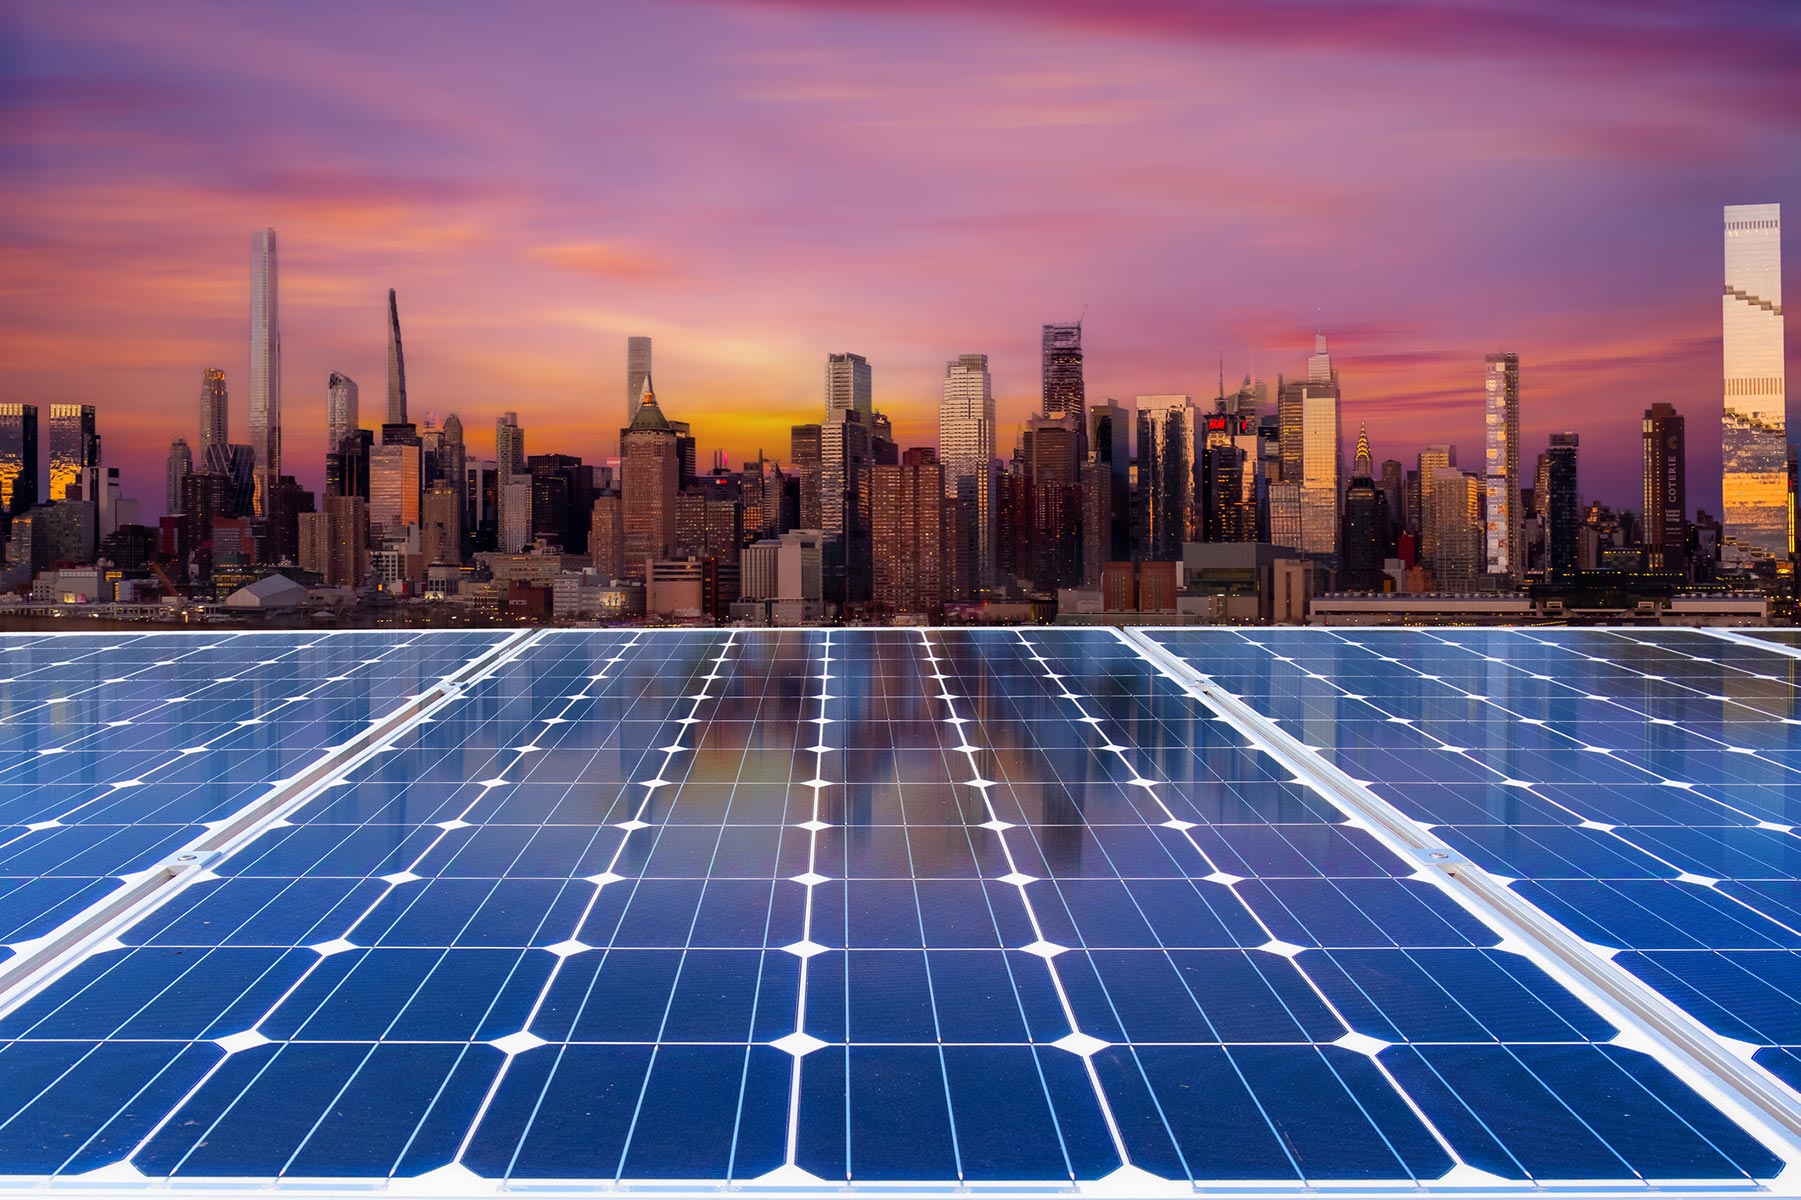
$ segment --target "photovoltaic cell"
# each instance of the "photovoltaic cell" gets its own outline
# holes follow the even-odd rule
[[[203,825],[238,811],[285,777],[501,639],[499,633],[421,633],[409,635],[349,633],[0,636],[0,961],[113,889],[126,876],[159,863],[201,833]]]
[[[261,1182],[425,1176],[448,1192],[496,1183],[1053,1186],[1087,1182],[1275,1185],[1697,1180],[1748,1188],[1783,1164],[1652,1057],[1613,1043],[1618,1031],[1346,816],[1106,631],[843,630],[547,632],[296,809],[0,1020],[0,1174]],[[1322,722],[1343,698],[1309,684],[1265,699]],[[1227,634],[1239,677],[1283,677],[1271,652]]]
[[[1758,1048],[1754,1060],[1794,1088],[1801,1081],[1801,839],[1794,834],[1801,817],[1801,662],[1778,652],[1693,631],[1483,630],[1264,631],[1223,637],[1162,631],[1155,636],[1240,694],[1452,845],[1720,1034]],[[1259,651],[1249,663],[1241,658],[1245,644]]]

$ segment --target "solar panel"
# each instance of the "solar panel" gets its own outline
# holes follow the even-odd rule
[[[349,633],[293,634],[44,635],[0,638],[0,962],[122,884],[122,880],[165,861],[212,823],[226,818],[331,746],[355,735],[402,700],[500,640],[503,634],[458,632],[408,635]]]
[[[436,1192],[530,1185],[829,1187],[1108,1187],[1138,1193],[1212,1185],[1482,1186],[1687,1180],[1748,1189],[1786,1165],[1664,1050],[1622,1030],[1446,888],[1122,641],[1102,630],[544,632],[346,768],[23,1000],[0,996],[0,1173],[70,1182],[421,1179]],[[1230,676],[1294,721],[1327,727],[1343,695],[1288,679],[1269,650],[1225,634]],[[1420,691],[1439,713],[1470,702]]]
[[[1161,631],[1154,636],[1199,664],[1388,800],[1712,1029],[1754,1053],[1754,1061],[1793,1088],[1801,1084],[1801,859],[1801,728],[1800,662],[1776,651],[1698,631],[1474,630],[1254,631],[1224,653],[1209,635]],[[1235,657],[1246,644],[1259,650],[1248,664]]]

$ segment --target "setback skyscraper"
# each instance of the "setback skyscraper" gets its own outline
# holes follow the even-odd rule
[[[407,423],[407,397],[405,375],[404,354],[397,308],[397,299],[395,290],[391,288],[388,296],[387,425],[403,425]]]
[[[229,444],[229,402],[225,371],[217,368],[208,368],[204,371],[199,400],[199,444],[203,451],[205,447],[215,445],[223,446]]]
[[[264,514],[266,494],[280,476],[281,467],[281,352],[279,327],[277,242],[276,231],[268,227],[252,234],[250,321],[250,385],[249,418],[252,454],[254,458],[254,505],[256,514]]]
[[[1727,206],[1724,211],[1723,367],[1722,486],[1726,562],[1740,566],[1785,554],[1787,540],[1785,375],[1781,280],[1780,208],[1779,204]]]
[[[1486,574],[1517,580],[1523,573],[1519,446],[1519,361],[1516,353],[1489,354],[1485,360],[1485,538]]]

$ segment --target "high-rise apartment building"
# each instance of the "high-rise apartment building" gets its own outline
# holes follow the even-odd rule
[[[50,500],[76,499],[97,502],[98,497],[93,490],[97,485],[100,456],[100,440],[97,430],[95,406],[83,404],[52,404],[49,411],[49,466]]]
[[[39,502],[39,415],[37,405],[7,402],[0,404],[0,509],[8,516],[25,513]]]
[[[1019,439],[1026,483],[1025,541],[1020,558],[1020,573],[1029,579],[1035,592],[1049,592],[1079,585],[1083,574],[1081,469],[1083,434],[1080,417],[1073,414],[1056,417],[1033,416]]]
[[[1081,322],[1070,324],[1047,324],[1042,327],[1041,356],[1042,400],[1041,415],[1052,418],[1071,416],[1077,418],[1080,428],[1086,421],[1086,411]]]
[[[171,442],[166,462],[165,512],[172,515],[181,511],[184,482],[193,469],[193,458],[190,446],[184,437],[174,437]]]
[[[328,452],[339,446],[343,439],[359,426],[359,397],[357,384],[349,376],[333,371],[328,378],[328,419],[327,442]]]
[[[204,372],[199,398],[199,445],[203,452],[206,446],[229,444],[229,399],[225,372],[217,368],[207,368]]]
[[[1484,566],[1484,554],[1479,511],[1483,480],[1452,466],[1440,466],[1433,470],[1431,483],[1424,506],[1426,527],[1431,530],[1434,554],[1430,565],[1436,590],[1446,592],[1471,591]]]
[[[1580,436],[1572,431],[1551,434],[1546,453],[1547,566],[1552,577],[1566,574],[1578,569],[1582,518],[1579,494],[1578,457]]]
[[[873,417],[872,375],[870,365],[863,356],[848,352],[828,354],[825,376],[825,409],[828,419],[832,414],[845,411],[855,411],[867,417]]]
[[[387,349],[387,410],[386,425],[402,425],[408,423],[404,356],[395,290],[390,288],[388,296]]]
[[[1722,486],[1726,562],[1739,566],[1783,555],[1786,543],[1786,395],[1781,280],[1780,208],[1779,204],[1727,206],[1724,211],[1723,371]]]
[[[254,503],[257,514],[263,514],[266,494],[281,474],[281,358],[277,248],[276,230],[266,228],[253,232],[251,245],[250,352],[250,383],[249,422],[253,462]]]
[[[636,414],[644,392],[649,385],[652,373],[652,339],[647,336],[629,336],[627,341],[626,388],[626,410],[628,426]]]
[[[878,465],[872,469],[873,579],[873,603],[886,612],[931,615],[940,612],[944,597],[942,574],[945,556],[943,537],[943,472],[932,449],[918,448],[906,451],[898,465]]]
[[[955,500],[961,493],[969,502],[969,585],[971,592],[986,592],[996,581],[995,411],[988,361],[986,354],[966,354],[947,362],[939,418],[939,460],[944,472],[945,496]]]
[[[1138,479],[1133,522],[1134,558],[1145,561],[1181,561],[1183,542],[1190,540],[1190,527],[1194,514],[1196,423],[1197,414],[1187,394],[1161,394],[1136,397]]]
[[[637,414],[621,434],[621,521],[623,536],[623,576],[628,579],[646,580],[649,561],[667,556],[676,541],[676,513],[681,471],[675,433],[647,383]]]
[[[1486,574],[1517,581],[1524,573],[1520,484],[1519,415],[1519,362],[1517,353],[1496,353],[1485,357],[1484,391],[1485,403],[1485,468],[1484,485],[1486,508],[1484,525]]]
[[[1656,403],[1645,411],[1642,424],[1642,452],[1643,458],[1642,501],[1643,543],[1648,555],[1648,565],[1654,570],[1683,570],[1686,558],[1687,525],[1686,521],[1685,420],[1669,403]]]

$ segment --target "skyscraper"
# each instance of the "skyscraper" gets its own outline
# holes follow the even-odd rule
[[[1517,580],[1523,575],[1519,445],[1519,365],[1517,353],[1496,353],[1485,357],[1485,542],[1486,574]]]
[[[225,371],[217,368],[208,368],[204,371],[199,400],[199,444],[202,449],[212,445],[227,445],[229,441],[229,405]]]
[[[820,429],[820,465],[818,478],[820,529],[839,540],[829,565],[825,599],[835,603],[858,603],[870,599],[870,471],[874,464],[874,425],[870,413],[853,407],[831,409]]]
[[[646,580],[649,561],[665,556],[675,542],[677,498],[681,471],[674,430],[658,405],[647,379],[640,406],[630,425],[621,431],[621,519],[623,538],[623,576],[629,579]]]
[[[389,443],[372,449],[369,462],[369,523],[387,536],[398,535],[406,525],[417,525],[420,521],[422,453],[418,444]]]
[[[1411,515],[1419,538],[1418,557],[1426,566],[1431,566],[1435,543],[1434,530],[1426,515],[1431,506],[1431,493],[1439,468],[1456,465],[1455,446],[1447,444],[1432,444],[1419,451],[1417,463],[1417,509]]]
[[[8,516],[22,514],[38,503],[39,426],[37,405],[8,402],[0,404],[0,509]]]
[[[281,473],[281,353],[279,323],[277,243],[276,231],[267,227],[253,233],[251,243],[250,362],[249,420],[254,469],[254,503],[256,513],[263,514],[266,494]]]
[[[893,613],[936,614],[943,604],[943,473],[932,450],[917,448],[906,451],[899,465],[877,465],[872,471],[873,599],[880,608]]]
[[[1196,411],[1186,393],[1137,396],[1137,456],[1138,474],[1134,516],[1134,557],[1148,561],[1180,561],[1193,510]]]
[[[97,485],[100,456],[100,441],[96,426],[96,409],[90,404],[54,404],[50,406],[49,451],[50,500],[57,501],[71,498],[71,487],[79,490],[73,498],[97,502],[98,496],[85,490]]]
[[[1073,324],[1047,324],[1042,327],[1041,354],[1042,396],[1042,416],[1049,417],[1076,416],[1080,425],[1085,422],[1085,391],[1081,325],[1079,321]]]
[[[328,378],[328,421],[327,442],[328,450],[336,448],[349,433],[359,426],[359,401],[358,386],[352,378],[334,371]]]
[[[523,430],[519,424],[516,412],[504,412],[497,420],[495,437],[496,461],[502,485],[511,482],[514,475],[522,473],[526,470]]]
[[[396,290],[390,288],[388,299],[388,342],[387,375],[388,391],[386,424],[402,425],[407,423],[407,399],[403,348],[397,308]]]
[[[193,458],[190,446],[184,437],[174,437],[171,442],[166,464],[165,511],[170,515],[181,513],[184,482],[193,469]]]
[[[627,340],[627,368],[626,372],[627,424],[635,417],[644,391],[649,382],[652,372],[652,338],[645,336],[630,336]]]
[[[966,354],[947,362],[939,420],[939,456],[947,498],[957,498],[962,487],[970,502],[971,542],[970,589],[980,593],[995,583],[995,483],[994,479],[995,409],[986,354]]]
[[[826,387],[826,401],[825,410],[828,417],[837,412],[853,410],[867,417],[873,416],[872,379],[870,365],[863,356],[852,353],[830,353],[827,358],[825,381]]]
[[[1643,481],[1642,513],[1644,546],[1648,553],[1649,565],[1654,570],[1683,570],[1686,554],[1685,420],[1670,403],[1656,403],[1645,411],[1642,426]]]
[[[1724,211],[1723,372],[1722,481],[1726,562],[1739,566],[1784,554],[1787,535],[1785,508],[1786,474],[1785,368],[1781,284],[1780,208],[1779,204],[1727,206]]]
[[[1553,577],[1573,572],[1579,566],[1579,544],[1581,521],[1578,468],[1579,435],[1572,431],[1551,434],[1546,456],[1547,466],[1547,563],[1549,572]]]
[[[467,509],[466,451],[464,429],[459,417],[453,412],[447,416],[442,427],[437,454],[437,477],[450,486],[457,498],[460,512]],[[459,520],[458,530],[466,534],[464,524]]]
[[[1373,591],[1382,590],[1383,561],[1385,554],[1386,494],[1375,480],[1366,428],[1360,427],[1355,456],[1345,500],[1344,531],[1342,545],[1344,586],[1351,589]]]

